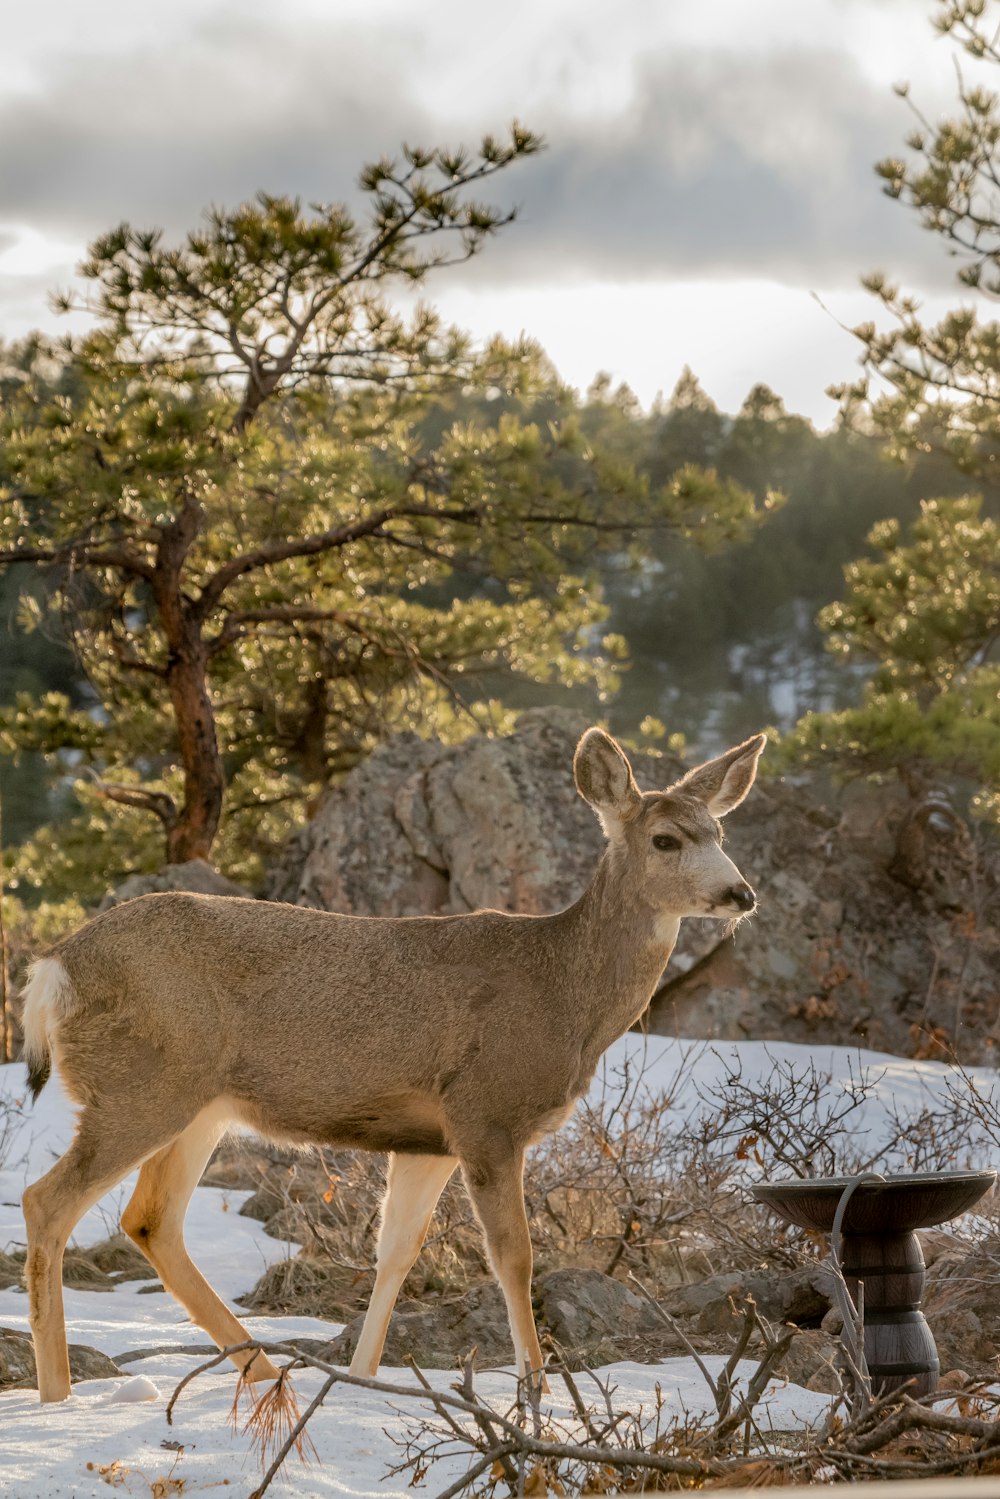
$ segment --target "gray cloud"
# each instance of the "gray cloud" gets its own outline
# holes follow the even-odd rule
[[[846,54],[799,52],[753,58],[715,53],[648,61],[638,81],[632,109],[611,127],[583,128],[576,121],[552,130],[553,150],[533,171],[525,193],[525,226],[501,253],[515,265],[541,273],[545,257],[558,253],[564,265],[608,276],[764,276],[803,286],[855,285],[859,274],[879,265],[929,288],[952,284],[953,270],[939,245],[904,208],[884,197],[873,172],[874,161],[897,150],[907,121],[895,96],[883,99],[865,83]]]
[[[496,201],[521,203],[522,219],[461,276],[479,284],[568,278],[769,277],[804,286],[854,285],[860,273],[879,265],[931,291],[953,285],[953,264],[904,209],[883,199],[871,170],[874,159],[896,150],[909,122],[899,101],[872,88],[848,54],[814,50],[746,55],[702,49],[670,54],[665,49],[637,66],[633,102],[615,118],[587,120],[552,107],[533,112],[527,123],[546,132],[550,150],[494,183]],[[397,29],[391,34],[314,20],[307,29],[218,9],[191,32],[153,50],[72,58],[53,66],[42,89],[0,103],[0,133],[11,146],[0,161],[0,215],[64,237],[89,238],[123,218],[180,234],[209,202],[234,203],[261,188],[322,200],[350,196],[359,165],[407,140],[433,143],[504,126],[504,118],[481,118],[470,104],[457,131],[416,100],[414,81],[434,68],[433,49]],[[511,81],[508,114],[519,113],[518,85]]]

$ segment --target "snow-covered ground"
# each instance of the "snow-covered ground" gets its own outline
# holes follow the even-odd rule
[[[183,1393],[171,1427],[166,1425],[165,1406],[177,1380],[199,1361],[185,1349],[208,1341],[167,1294],[142,1292],[141,1283],[129,1282],[103,1293],[66,1289],[65,1298],[69,1339],[114,1355],[167,1344],[172,1350],[128,1365],[131,1378],[78,1384],[67,1403],[42,1408],[34,1391],[0,1392],[0,1495],[7,1499],[105,1494],[108,1479],[127,1493],[146,1495],[172,1471],[187,1496],[226,1484],[247,1495],[259,1477],[248,1439],[228,1424],[236,1376],[227,1368],[202,1376]],[[642,1058],[645,1089],[669,1089],[680,1113],[690,1111],[708,1086],[722,1081],[738,1059],[745,1079],[765,1076],[777,1061],[804,1071],[812,1062],[820,1073],[831,1072],[835,1091],[868,1069],[874,1092],[853,1121],[873,1147],[887,1130],[887,1106],[914,1113],[931,1101],[945,1102],[950,1068],[871,1053],[770,1043],[703,1044],[628,1036],[611,1049],[608,1068]],[[309,1426],[322,1462],[316,1466],[287,1465],[284,1489],[296,1495],[405,1495],[409,1475],[386,1479],[386,1471],[401,1455],[392,1440],[404,1430],[400,1404],[382,1395],[337,1387]],[[230,1300],[253,1285],[268,1264],[293,1251],[237,1212],[247,1194],[199,1187],[187,1217],[187,1240],[193,1256],[220,1295]],[[0,1249],[24,1244],[19,1200],[25,1183],[37,1178],[66,1146],[72,1127],[72,1111],[54,1080],[35,1105],[14,1114],[6,1143],[0,1134]],[[677,1358],[651,1367],[624,1362],[607,1369],[622,1405],[652,1407],[658,1383],[671,1410],[694,1412],[711,1409],[711,1394],[693,1361]],[[820,1419],[826,1397],[776,1383],[768,1396],[767,1418],[776,1426],[792,1427]],[[84,1217],[73,1242],[86,1246],[112,1234],[132,1184],[129,1180]],[[256,1334],[278,1339],[299,1334],[330,1336],[340,1329],[317,1319],[257,1317],[235,1308]],[[0,1290],[0,1326],[28,1331],[26,1296],[18,1289]],[[25,1099],[24,1069],[16,1064],[0,1068],[0,1126],[6,1101]],[[514,1392],[511,1372],[491,1371],[479,1378],[480,1390],[505,1408]],[[458,1476],[461,1466],[451,1463],[436,1468],[429,1482],[433,1493]],[[295,1376],[302,1402],[313,1395],[321,1377],[313,1371]],[[998,1165],[985,1143],[975,1160],[978,1166]],[[980,1070],[976,1079],[983,1091],[993,1087],[995,1074]],[[411,1382],[409,1371],[382,1371],[396,1382]],[[445,1389],[452,1376],[437,1372],[433,1380]],[[182,1444],[183,1453],[163,1447],[165,1442]],[[722,1360],[705,1360],[713,1372]]]

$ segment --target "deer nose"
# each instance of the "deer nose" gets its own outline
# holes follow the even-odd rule
[[[752,911],[756,903],[755,893],[750,886],[745,883],[741,885],[732,887],[728,894],[729,901],[744,912]]]

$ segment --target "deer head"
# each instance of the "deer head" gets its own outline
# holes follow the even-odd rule
[[[635,782],[629,761],[618,743],[602,730],[593,727],[579,741],[574,762],[577,789],[599,817],[611,846],[611,852],[628,883],[630,895],[666,918],[717,917],[731,922],[751,913],[756,905],[755,893],[723,850],[720,820],[744,799],[753,783],[766,736],[759,734],[696,768],[662,792],[641,792]]]

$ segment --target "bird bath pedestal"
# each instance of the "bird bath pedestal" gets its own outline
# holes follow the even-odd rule
[[[926,1394],[937,1388],[939,1365],[934,1339],[921,1309],[925,1278],[924,1259],[914,1230],[943,1224],[968,1210],[996,1183],[996,1171],[892,1174],[857,1186],[849,1200],[841,1227],[840,1259],[847,1287],[856,1306],[859,1281],[864,1283],[864,1349],[874,1393],[884,1393],[908,1384],[911,1394]],[[752,1195],[790,1224],[831,1234],[840,1201],[851,1178],[791,1179],[754,1185]]]

